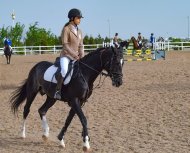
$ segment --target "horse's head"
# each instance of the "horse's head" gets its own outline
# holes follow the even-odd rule
[[[126,41],[122,41],[121,43],[120,41],[120,47],[123,48],[123,47],[128,48],[130,42]]]
[[[134,36],[132,36],[131,39],[132,42],[135,42],[136,40]]]
[[[138,43],[134,36],[132,36],[131,39],[131,41],[133,44],[134,49],[139,49]]]
[[[122,75],[123,77],[122,70],[122,65],[120,61],[121,61],[121,57],[120,53],[121,55],[119,48],[118,48],[110,47],[112,48],[108,48],[106,52],[107,52],[107,54],[103,56],[108,60],[104,63],[103,62],[104,66],[103,64],[104,69],[108,72],[108,74],[110,77],[112,81],[112,85],[118,87],[121,85],[122,85]]]

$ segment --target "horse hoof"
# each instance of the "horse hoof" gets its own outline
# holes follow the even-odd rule
[[[27,137],[25,136],[27,135],[23,134],[21,136],[22,139],[25,139]]]
[[[46,142],[48,141],[48,137],[44,135],[42,135],[42,139]]]
[[[90,152],[90,148],[88,148],[85,146],[83,146],[83,150],[85,153],[89,153]]]
[[[63,140],[63,138],[60,142],[60,146],[61,148],[65,148],[65,144]]]

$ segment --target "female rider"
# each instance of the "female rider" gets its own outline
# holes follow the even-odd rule
[[[78,27],[81,21],[82,15],[81,11],[78,9],[74,8],[70,10],[68,14],[69,22],[66,23],[63,28],[61,36],[63,48],[60,54],[60,60],[61,72],[58,77],[57,80],[56,92],[55,93],[54,98],[59,99],[61,99],[61,88],[65,77],[68,70],[68,65],[71,59],[72,60],[78,60],[84,56],[84,50],[83,43],[82,32]]]

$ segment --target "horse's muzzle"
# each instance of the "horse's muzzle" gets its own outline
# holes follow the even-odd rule
[[[118,75],[116,76],[112,76],[112,85],[116,87],[117,87],[121,86],[123,82],[122,79],[122,75]]]

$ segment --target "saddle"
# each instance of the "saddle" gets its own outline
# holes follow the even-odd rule
[[[49,82],[57,83],[58,74],[61,72],[60,59],[60,57],[57,57],[53,65],[48,68],[47,69],[44,74],[44,80],[48,81]],[[69,63],[68,67],[68,71],[64,79],[64,85],[67,85],[70,81],[72,77],[74,69],[74,66],[76,61],[71,60]]]
[[[58,67],[57,70],[54,75],[55,75],[56,81],[58,78],[59,73],[61,73],[61,68],[60,61],[60,57],[57,57],[54,63],[55,66]],[[66,78],[67,78],[71,71],[73,67],[73,63],[74,65],[73,60],[70,60],[68,67],[68,70],[65,77],[64,78],[64,82]]]

